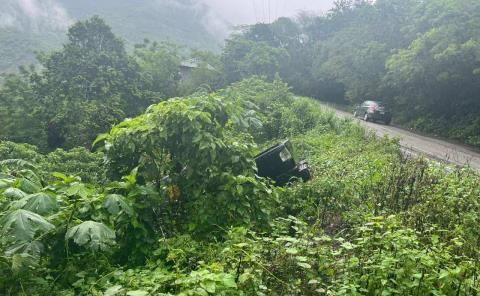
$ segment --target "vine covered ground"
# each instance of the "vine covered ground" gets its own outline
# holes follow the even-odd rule
[[[0,295],[7,295],[407,295],[476,295],[479,288],[477,268],[479,262],[480,178],[474,171],[446,167],[421,159],[406,158],[400,151],[397,140],[378,139],[350,120],[340,119],[322,110],[315,100],[294,97],[287,86],[277,79],[272,84],[254,76],[215,93],[196,93],[188,97],[171,99],[149,107],[144,114],[116,125],[110,132],[97,138],[94,153],[80,147],[69,151],[59,150],[43,155],[32,146],[0,141]],[[276,187],[272,182],[256,176],[254,155],[266,147],[288,137],[295,146],[297,159],[305,158],[312,167],[314,179],[307,183],[298,182],[287,188]]]

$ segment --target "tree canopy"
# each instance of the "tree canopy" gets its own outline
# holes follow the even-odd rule
[[[480,102],[478,98],[479,55],[480,7],[478,1],[469,0],[395,1],[389,0],[367,1],[337,0],[333,9],[322,16],[303,14],[295,19],[281,18],[271,24],[261,24],[245,27],[228,39],[224,51],[225,74],[229,82],[254,74],[264,75],[272,79],[272,73],[276,73],[293,87],[296,93],[334,102],[355,104],[368,99],[375,99],[387,102],[394,110],[394,120],[398,123],[463,141],[473,145],[480,145],[480,122],[477,115],[480,110]],[[263,58],[267,51],[270,59]]]
[[[38,145],[43,151],[80,146],[91,148],[91,144],[98,134],[108,131],[112,126],[126,118],[135,116],[143,112],[149,105],[182,93],[187,94],[195,91],[199,85],[211,85],[213,89],[222,85],[222,80],[217,73],[222,70],[208,70],[206,65],[219,59],[213,54],[203,55],[199,51],[190,53],[205,59],[196,70],[207,75],[199,79],[197,74],[181,82],[179,71],[180,63],[189,56],[177,46],[166,43],[151,42],[147,40],[142,44],[137,45],[132,53],[128,53],[122,40],[115,35],[107,24],[99,16],[75,23],[67,33],[68,40],[59,51],[39,54],[40,68],[23,67],[19,73],[7,76],[3,85],[0,89],[0,120],[3,124],[0,133],[1,138]]]

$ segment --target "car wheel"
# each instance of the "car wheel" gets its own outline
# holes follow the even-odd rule
[[[353,115],[355,119],[357,116],[357,111],[354,111]]]
[[[369,117],[367,112],[364,116],[364,121],[368,122],[369,121]]]
[[[385,119],[385,124],[388,125],[390,125],[391,121],[391,119],[387,119],[386,121]]]

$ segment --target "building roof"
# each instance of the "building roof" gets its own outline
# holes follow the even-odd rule
[[[186,68],[190,68],[195,69],[193,68],[198,68],[200,67],[200,63],[197,59],[191,58],[193,59],[185,60],[179,64],[181,65],[179,66]],[[210,65],[208,64],[206,64],[206,69],[213,71],[217,70],[216,69]]]

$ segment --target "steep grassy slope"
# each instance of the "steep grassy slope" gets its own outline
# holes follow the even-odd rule
[[[340,119],[324,111],[316,101],[303,98],[296,100],[283,83],[268,84],[257,79],[248,79],[214,95],[199,94],[179,100],[175,99],[152,106],[146,114],[115,127],[107,137],[106,166],[116,170],[135,167],[130,174],[114,182],[103,174],[100,154],[94,155],[83,149],[40,156],[30,146],[0,142],[0,231],[6,234],[0,244],[0,290],[6,295],[226,295],[476,295],[480,287],[478,280],[480,204],[480,177],[472,171],[451,169],[419,159],[407,159],[401,154],[397,141],[376,138],[351,120]],[[298,182],[287,188],[277,188],[254,176],[252,156],[261,149],[287,137],[295,144],[297,158],[307,158],[314,172],[314,179],[307,183]],[[89,175],[99,170],[89,185],[76,178],[58,174],[42,181],[41,176],[50,176],[53,169],[75,174],[75,167],[79,175]],[[8,158],[38,159],[36,167]],[[24,216],[29,223],[16,226]],[[243,220],[247,214],[255,214],[251,219]],[[176,154],[167,153],[162,149],[172,149]],[[255,118],[264,124],[252,124]],[[199,233],[198,226],[209,231]],[[241,134],[247,128],[252,134]]]

